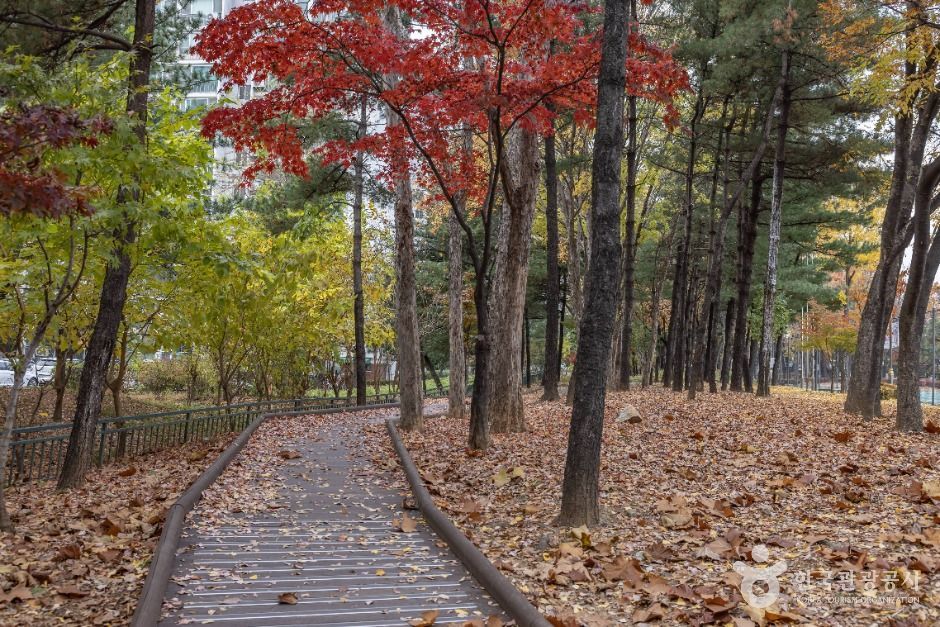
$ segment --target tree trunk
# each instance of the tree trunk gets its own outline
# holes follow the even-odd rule
[[[724,335],[724,340],[720,380],[721,378],[721,390],[724,391],[728,389],[729,379],[730,375],[731,359],[735,326],[736,301],[733,296],[728,300],[725,314]]]
[[[423,402],[421,354],[418,320],[417,316],[413,198],[409,162],[399,154],[392,165],[393,172],[396,261],[396,299],[395,320],[400,396],[400,426],[405,430],[419,430],[423,425]],[[404,36],[402,17],[398,9],[393,7],[386,12],[386,23],[390,31],[397,36]],[[402,121],[396,112],[387,107],[387,123],[389,127],[401,125]],[[397,84],[398,77],[387,77],[391,83]]]
[[[731,375],[730,390],[741,392],[744,388],[743,381],[746,374],[749,382],[751,376],[746,372],[748,363],[748,327],[747,316],[750,303],[753,259],[757,230],[757,217],[760,207],[763,178],[758,176],[752,182],[751,202],[748,206],[741,204],[739,212],[736,281],[737,286],[736,307],[734,326],[735,331],[732,352]],[[746,387],[750,388],[750,382]]]
[[[782,221],[782,197],[785,172],[786,140],[789,128],[789,117],[791,98],[789,83],[791,52],[788,48],[782,53],[781,72],[781,82],[783,86],[777,132],[777,144],[775,150],[768,243],[768,255],[764,286],[762,326],[760,341],[757,396],[770,396],[770,356],[773,339],[773,326],[778,272],[777,261]]]
[[[690,321],[687,316],[688,300],[690,290],[689,271],[689,260],[693,231],[694,199],[694,169],[697,158],[697,125],[704,112],[704,90],[699,88],[694,111],[690,126],[690,143],[685,175],[685,188],[683,204],[683,214],[684,226],[677,250],[672,296],[673,305],[669,328],[668,351],[667,359],[672,369],[669,377],[673,391],[682,391],[685,382],[687,329]]]
[[[567,526],[596,525],[600,519],[599,482],[607,374],[620,282],[620,168],[623,146],[623,121],[628,0],[606,0],[602,48],[598,84],[597,120],[592,170],[591,251],[584,316],[581,322],[574,378],[575,391],[563,484],[561,510],[556,523]]]
[[[448,222],[449,228],[448,253],[448,269],[449,279],[448,288],[449,354],[449,407],[448,411],[450,418],[457,420],[463,419],[466,413],[465,408],[466,381],[464,377],[465,361],[463,302],[463,275],[462,232],[455,216],[451,215]]]
[[[775,386],[779,385],[782,359],[783,341],[783,335],[781,332],[777,337],[774,350],[774,363],[772,371],[772,376],[771,385]]]
[[[662,287],[662,282],[658,280],[654,279],[652,289],[653,293],[651,303],[651,322],[650,343],[643,378],[642,387],[647,387],[653,383],[657,356],[656,346],[657,348],[659,329],[659,311]],[[658,256],[654,267],[658,268]]]
[[[494,346],[506,348],[492,353],[487,369],[489,396],[486,412],[493,431],[498,433],[525,431],[522,398],[522,374],[521,351],[507,348],[521,346],[531,232],[538,189],[539,159],[537,134],[518,128],[510,133],[507,155],[508,161],[503,169],[505,200],[502,206],[489,299],[488,325],[486,334]]]
[[[430,359],[426,352],[421,355],[427,368],[430,372],[435,385],[435,386],[440,394],[443,390],[443,385],[438,373],[433,363]]]
[[[365,343],[364,302],[362,275],[362,222],[364,175],[364,154],[360,150],[356,156],[354,168],[354,193],[352,210],[353,216],[353,284],[354,296],[355,372],[357,396],[357,405],[365,405],[367,400],[366,356]],[[360,104],[360,116],[358,126],[357,135],[360,139],[365,136],[368,122],[367,103],[366,98],[362,96]]]
[[[396,253],[396,339],[401,407],[401,427],[406,430],[417,430],[423,426],[423,403],[420,346],[417,312],[413,209],[410,176],[406,169],[395,179],[395,231]]]
[[[910,228],[910,215],[921,175],[924,153],[940,103],[940,94],[931,91],[920,104],[896,115],[894,123],[895,133],[892,180],[881,229],[881,243],[879,259],[862,313],[844,407],[846,412],[857,413],[868,419],[881,415],[880,392],[884,336],[896,298],[896,290],[904,252],[916,230]],[[912,61],[905,64],[905,80],[916,81],[917,71]]]
[[[5,409],[3,430],[0,434],[0,532],[12,532],[14,528],[5,504],[6,469],[12,437],[12,431],[14,427],[19,393],[23,385],[25,376],[26,362],[15,367],[13,385],[10,389]]]
[[[913,247],[908,273],[908,283],[903,299],[899,319],[898,368],[898,390],[896,424],[898,430],[904,432],[919,432],[923,430],[923,412],[920,399],[919,372],[922,340],[930,294],[940,261],[940,229],[935,233],[931,242],[931,209],[935,191],[940,181],[940,159],[936,159],[923,169],[918,185],[914,206],[914,226]]]
[[[631,365],[632,341],[632,324],[634,304],[635,280],[635,234],[637,171],[637,96],[630,94],[627,98],[627,146],[626,215],[623,242],[623,303],[620,354],[620,368],[617,388],[629,391],[632,372]],[[630,31],[639,31],[636,0],[630,0]]]
[[[95,433],[108,371],[126,299],[127,287],[131,271],[130,248],[136,238],[136,226],[134,221],[125,216],[122,224],[115,229],[115,247],[112,261],[108,264],[102,285],[98,313],[88,346],[80,380],[73,425],[58,485],[59,489],[78,487],[84,482],[84,475],[91,461]],[[146,141],[150,74],[153,54],[152,46],[155,22],[155,0],[137,0],[135,12],[134,47],[135,53],[131,60],[126,110],[136,119],[135,133],[142,146]],[[133,190],[122,187],[118,193],[119,204],[127,200],[129,193],[135,202],[140,200],[139,187]]]
[[[64,398],[68,382],[69,374],[68,360],[71,358],[71,351],[57,347],[55,351],[56,364],[54,373],[53,386],[55,393],[55,401],[54,410],[51,419],[53,423],[61,422],[63,414]]]
[[[555,150],[555,137],[553,132],[544,139],[545,149],[546,223],[547,240],[546,259],[546,317],[544,359],[542,381],[543,390],[542,401],[553,401],[558,399],[559,367],[559,291],[560,287],[559,266],[558,199],[558,177]]]

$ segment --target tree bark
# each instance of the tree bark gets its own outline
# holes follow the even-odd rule
[[[509,137],[508,160],[504,161],[501,176],[504,180],[504,197],[498,234],[489,304],[487,335],[496,347],[518,347],[522,345],[522,332],[528,270],[528,260],[538,187],[539,164],[538,135],[520,128],[512,131]],[[500,433],[525,431],[522,398],[522,374],[521,351],[508,349],[493,352],[487,368],[489,394],[486,412],[493,432]]]
[[[914,225],[913,247],[908,273],[908,284],[903,298],[899,319],[898,368],[898,390],[896,424],[898,430],[904,432],[919,432],[923,430],[923,412],[920,400],[919,371],[922,340],[930,294],[940,261],[940,228],[935,231],[931,240],[931,211],[934,195],[940,181],[940,159],[935,159],[928,166],[924,167],[919,180],[914,206]]]
[[[705,109],[703,88],[699,87],[695,109],[690,125],[690,143],[685,175],[685,193],[683,211],[684,226],[677,250],[672,296],[672,309],[670,320],[667,353],[667,369],[672,368],[667,376],[670,383],[663,383],[671,386],[674,391],[682,391],[685,382],[687,329],[690,321],[687,316],[688,300],[690,288],[689,275],[689,258],[693,233],[694,197],[694,170],[697,159],[697,127]]]
[[[559,305],[560,295],[558,211],[558,178],[555,149],[555,133],[550,133],[544,140],[545,149],[546,223],[547,240],[546,257],[546,317],[544,359],[542,382],[543,390],[542,401],[558,401],[559,365]]]
[[[778,333],[774,350],[774,363],[772,371],[771,385],[779,385],[779,381],[781,369],[783,344],[783,333]]]
[[[393,173],[396,262],[396,299],[395,320],[400,402],[400,425],[405,430],[419,430],[423,425],[423,383],[419,328],[417,315],[413,197],[409,164],[406,156],[398,154],[393,159],[392,167]],[[393,35],[404,37],[404,27],[400,11],[392,6],[385,14],[386,24]],[[386,107],[388,127],[402,125],[402,119],[390,107]],[[393,85],[397,84],[399,77],[391,76],[386,79]]]
[[[367,392],[364,307],[364,299],[362,275],[362,223],[364,176],[364,154],[360,150],[356,156],[354,167],[353,194],[353,281],[354,301],[355,369],[357,405],[365,405],[367,401]],[[368,122],[366,97],[361,97],[360,113],[357,135],[360,139],[365,136]]]
[[[619,377],[616,386],[622,390],[629,390],[632,371],[631,364],[632,342],[632,324],[634,304],[635,280],[635,246],[637,245],[635,233],[637,172],[637,96],[630,94],[627,98],[627,146],[626,215],[623,239],[623,302]],[[639,31],[636,0],[630,0],[630,31]]]
[[[846,412],[857,413],[868,419],[881,415],[880,386],[883,352],[883,339],[895,301],[898,279],[904,252],[914,234],[910,220],[923,164],[925,150],[940,104],[940,95],[934,91],[928,91],[919,104],[913,103],[895,116],[894,125],[895,136],[892,179],[881,229],[881,242],[879,258],[862,313],[844,407]],[[904,67],[904,80],[908,83],[918,80],[923,68],[918,68],[914,61],[906,60]],[[914,27],[908,31],[906,45],[909,49],[921,45],[913,39]],[[929,68],[936,63],[936,52],[932,51],[926,63]],[[912,20],[923,19],[921,14],[912,16]]]
[[[602,48],[598,84],[597,119],[592,171],[591,250],[584,317],[581,322],[574,378],[575,391],[563,484],[561,511],[556,523],[570,526],[595,525],[600,519],[599,482],[607,374],[620,282],[620,165],[623,148],[623,123],[628,0],[606,0]]]
[[[451,215],[448,221],[449,230],[448,249],[448,287],[449,355],[449,400],[448,413],[451,419],[462,420],[466,414],[465,406],[466,382],[464,377],[465,361],[463,302],[463,267],[462,232],[455,216]]]
[[[746,371],[748,367],[748,327],[747,316],[750,303],[753,258],[757,231],[757,217],[760,207],[762,192],[763,178],[757,175],[752,183],[751,197],[749,205],[741,204],[738,219],[738,235],[736,281],[737,286],[736,307],[734,326],[735,331],[732,350],[731,375],[730,390],[741,392],[744,388],[744,376],[750,381],[750,376]]]
[[[731,358],[735,325],[735,299],[733,296],[728,300],[725,314],[723,352],[720,377],[721,383],[720,389],[724,391],[728,389],[730,374]]]
[[[767,265],[764,284],[762,325],[759,348],[759,368],[756,395],[761,396],[770,396],[770,360],[771,346],[774,340],[773,327],[778,271],[777,262],[782,221],[782,201],[785,172],[786,140],[789,128],[789,118],[791,99],[791,92],[789,84],[791,53],[787,48],[782,55],[780,80],[783,87],[778,123],[773,173],[770,220],[769,224]]]
[[[406,430],[419,430],[423,425],[423,399],[419,328],[417,315],[413,201],[410,177],[406,163],[394,180],[395,196],[396,291],[396,342],[401,404],[400,409],[401,427]]]
[[[73,425],[58,485],[59,489],[78,487],[84,482],[85,473],[91,462],[95,433],[108,371],[126,299],[128,282],[131,272],[130,248],[136,240],[136,223],[125,215],[120,226],[115,229],[115,247],[112,260],[107,267],[102,285],[98,313],[88,346],[80,380]],[[136,120],[135,133],[140,144],[146,143],[150,75],[153,55],[153,44],[155,21],[155,0],[136,0],[133,48],[135,53],[131,60],[126,109]],[[118,193],[120,203],[128,199],[128,193],[136,201],[140,200],[139,186],[132,190],[122,187]]]

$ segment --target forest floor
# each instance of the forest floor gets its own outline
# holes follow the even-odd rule
[[[236,434],[210,444],[196,443],[143,456],[90,471],[84,487],[57,493],[54,482],[43,482],[14,486],[6,491],[7,504],[17,530],[14,534],[0,533],[0,626],[91,625],[128,624],[138,601],[167,508],[214,459]]]
[[[603,524],[593,529],[559,528],[553,524],[559,505],[570,409],[560,402],[545,403],[526,395],[526,433],[495,435],[491,448],[482,456],[465,450],[467,423],[431,418],[422,433],[405,434],[405,439],[439,505],[543,612],[565,627],[656,622],[671,624],[733,624],[737,627],[784,623],[832,625],[937,625],[940,616],[940,410],[926,408],[929,433],[905,436],[894,431],[891,405],[885,418],[869,423],[841,411],[841,396],[777,388],[768,400],[741,394],[700,394],[697,400],[657,388],[608,395],[601,476]],[[738,572],[769,566],[776,572],[781,570],[777,600],[761,609],[765,581],[751,590]],[[375,460],[384,465],[394,455],[377,430]],[[617,423],[618,413],[628,402],[640,412],[639,421]]]

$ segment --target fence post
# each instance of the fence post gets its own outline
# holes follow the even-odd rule
[[[932,357],[931,362],[932,367],[931,372],[931,404],[935,406],[936,376],[936,308],[932,308],[931,313],[931,334],[932,338],[931,347],[931,353]]]

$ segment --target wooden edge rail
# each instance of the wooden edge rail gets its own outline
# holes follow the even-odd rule
[[[428,523],[447,544],[456,557],[460,560],[477,581],[487,591],[506,613],[522,627],[551,627],[551,625],[529,601],[454,524],[450,519],[437,508],[400,436],[395,425],[398,419],[388,419],[386,425],[391,439],[412,490],[417,504]]]
[[[132,627],[154,627],[160,621],[165,594],[175,567],[177,552],[186,517],[200,499],[203,492],[217,480],[263,422],[270,418],[287,416],[340,413],[398,407],[399,403],[380,404],[266,413],[254,419],[242,432],[167,510],[162,532],[153,556],[147,576],[131,623]]]

